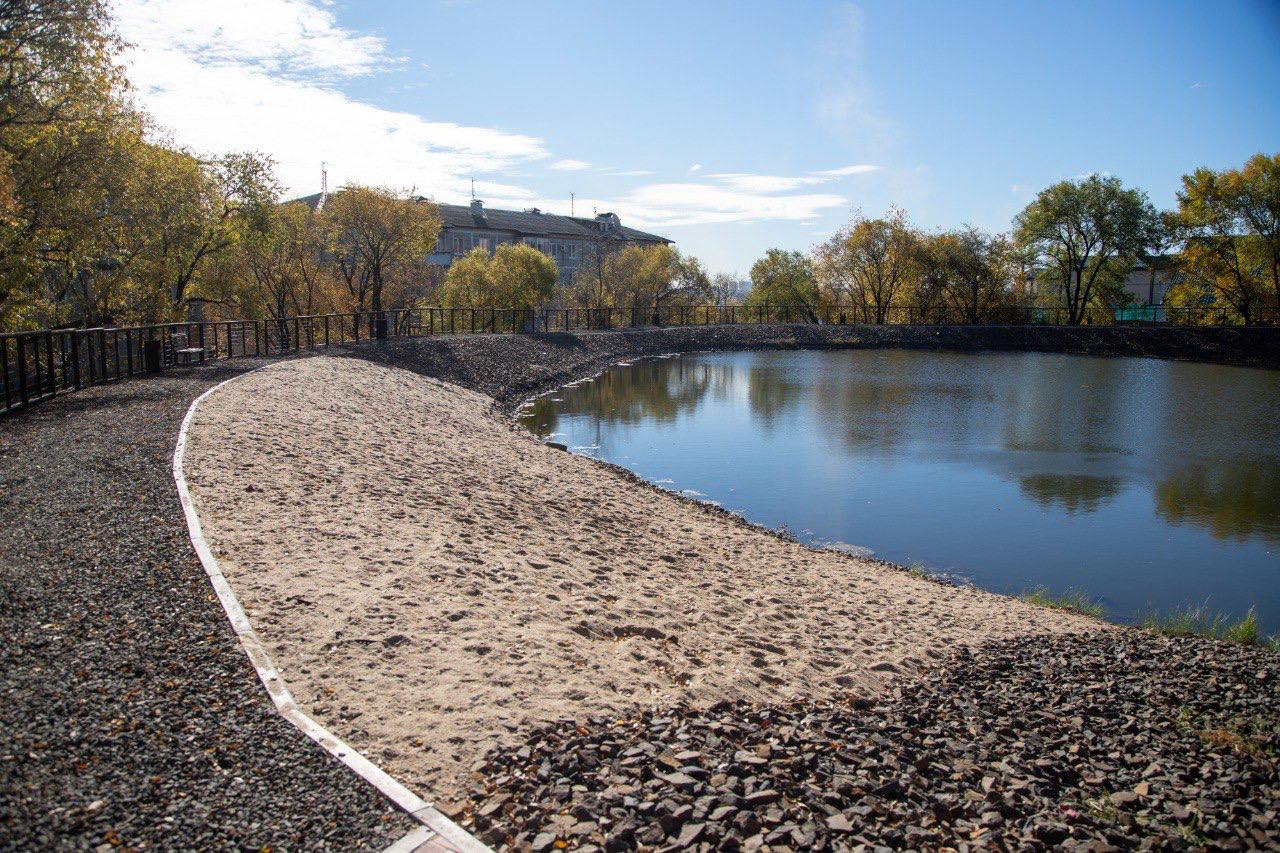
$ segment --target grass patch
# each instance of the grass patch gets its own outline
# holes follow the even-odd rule
[[[1108,793],[1099,796],[1083,800],[1081,804],[1084,811],[1096,820],[1108,823],[1116,823],[1121,815]]]
[[[1236,620],[1225,614],[1209,611],[1204,605],[1179,608],[1166,614],[1152,613],[1143,617],[1142,624],[1145,629],[1164,636],[1178,637],[1191,636],[1202,637],[1245,645],[1259,645],[1273,650],[1280,650],[1280,638],[1264,636],[1261,631],[1255,608],[1251,607],[1244,619]]]
[[[1183,732],[1194,735],[1206,746],[1212,749],[1223,750],[1273,763],[1277,760],[1277,733],[1280,729],[1280,719],[1268,719],[1262,716],[1234,717],[1224,721],[1216,720],[1187,708],[1182,708],[1175,719],[1176,726]]]
[[[1106,611],[1102,603],[1090,597],[1081,591],[1070,589],[1059,595],[1055,595],[1046,587],[1041,586],[1029,592],[1023,593],[1022,598],[1031,603],[1060,610],[1076,613],[1096,618],[1102,618]]]
[[[904,569],[908,575],[921,579],[933,579],[933,575],[926,569],[923,563],[919,562],[914,562],[904,567]]]

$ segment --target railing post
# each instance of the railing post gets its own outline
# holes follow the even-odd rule
[[[18,370],[19,395],[24,406],[29,405],[29,394],[27,378],[27,374],[26,355],[24,345],[25,342],[23,336],[15,337],[16,351],[16,358]]]
[[[72,380],[74,389],[79,390],[82,386],[82,380],[80,366],[79,337],[74,329],[70,333],[71,344]]]
[[[3,377],[5,408],[6,411],[12,407],[12,394],[9,371],[9,367],[8,346],[9,338],[0,337],[0,373]]]
[[[54,365],[53,342],[53,335],[51,331],[45,331],[45,346],[48,369],[48,390],[51,395],[56,394],[57,388],[57,378]]]

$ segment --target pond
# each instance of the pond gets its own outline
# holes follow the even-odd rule
[[[1266,630],[1280,628],[1280,372],[1145,359],[1109,359],[1041,353],[961,353],[893,350],[709,352],[638,361],[535,400],[519,416],[530,429],[582,453],[625,466],[657,485],[720,505],[760,525],[785,528],[802,541],[865,553],[1014,595],[1043,585],[1057,594],[1074,588],[1102,601],[1113,619],[1133,622],[1149,611],[1196,605],[1239,616],[1255,605]]]

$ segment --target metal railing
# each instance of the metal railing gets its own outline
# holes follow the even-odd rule
[[[134,375],[158,372],[169,367],[214,359],[265,356],[357,343],[374,337],[405,338],[446,334],[511,334],[649,327],[800,323],[834,325],[875,323],[898,325],[1066,325],[1072,319],[1066,309],[1029,306],[996,306],[978,312],[947,306],[892,306],[876,311],[862,306],[738,305],[671,305],[659,307],[601,308],[455,308],[439,307],[291,317],[283,319],[192,322],[109,328],[51,329],[0,334],[0,414],[14,411],[68,390],[114,382]],[[1087,309],[1075,322],[1080,325],[1240,325],[1224,308],[1150,308],[1126,314],[1124,309]],[[1273,313],[1253,321],[1275,326],[1280,319]]]

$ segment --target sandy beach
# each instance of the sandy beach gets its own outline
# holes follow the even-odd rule
[[[202,402],[189,433],[186,473],[207,537],[244,606],[302,707],[396,776],[433,796],[456,797],[476,759],[493,743],[512,743],[533,725],[556,719],[612,716],[679,701],[703,706],[725,698],[767,702],[881,692],[962,645],[1040,633],[1106,629],[1099,623],[972,589],[950,587],[869,561],[790,543],[717,511],[651,488],[600,464],[545,446],[515,425],[489,397],[403,370],[348,358],[320,357],[277,363],[222,388]]]

